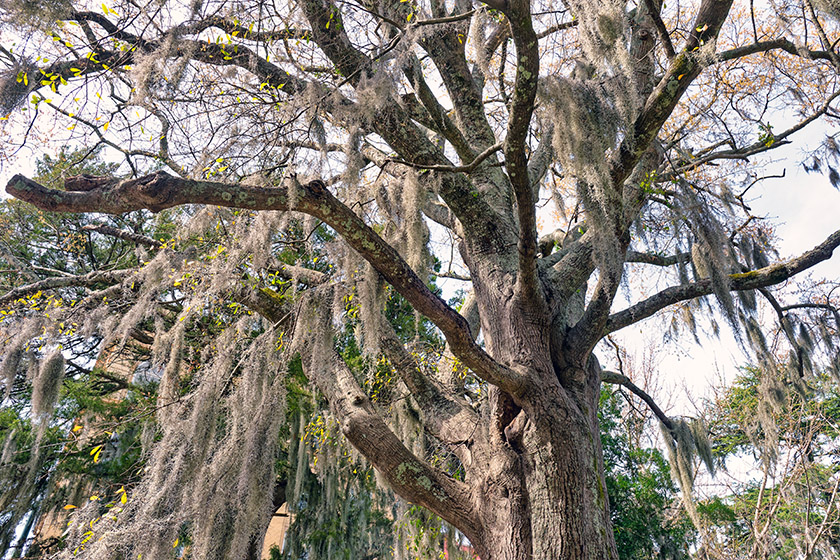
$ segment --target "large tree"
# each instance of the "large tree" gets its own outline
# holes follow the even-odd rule
[[[9,309],[3,329],[15,331],[9,351],[96,334],[107,348],[137,336],[152,339],[152,363],[162,375],[158,399],[159,433],[132,508],[101,520],[94,540],[80,514],[77,552],[164,557],[185,533],[199,558],[244,558],[267,524],[285,381],[299,355],[304,373],[329,403],[337,428],[399,495],[432,511],[464,534],[482,559],[616,558],[597,418],[601,379],[626,385],[642,396],[660,418],[684,492],[689,488],[693,453],[709,459],[702,425],[669,418],[621,373],[602,372],[594,350],[606,336],[676,306],[692,326],[695,312],[722,315],[765,364],[767,395],[810,374],[837,334],[836,295],[821,284],[791,307],[769,290],[829,258],[840,242],[840,230],[797,258],[776,259],[770,230],[750,209],[761,178],[749,160],[793,141],[798,130],[833,120],[840,62],[832,4],[778,1],[756,14],[752,3],[715,0],[665,6],[662,2],[397,1],[390,2],[122,1],[102,4],[56,0],[4,4],[0,102],[8,114],[5,133],[28,150],[41,138],[106,146],[124,156],[124,175],[67,177],[61,190],[15,175],[6,192],[47,211],[86,213],[163,212],[180,229],[170,240],[103,225],[96,232],[142,245],[135,264],[21,282],[0,299]],[[767,343],[758,320],[757,296],[776,312],[792,357],[790,370],[773,366],[780,348]],[[839,151],[831,135],[807,163],[838,181],[832,162]],[[465,298],[448,304],[430,282],[432,275],[464,281]],[[49,384],[47,366],[32,374],[34,388]],[[401,307],[409,305],[417,320],[406,325]],[[383,387],[382,368],[395,374]],[[557,211],[537,217],[548,202]],[[653,283],[650,267],[665,270]]]

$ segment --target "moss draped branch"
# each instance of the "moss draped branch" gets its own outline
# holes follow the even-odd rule
[[[4,305],[18,299],[44,290],[68,287],[87,287],[99,284],[111,284],[118,283],[137,272],[135,268],[107,271],[94,271],[84,275],[48,278],[13,289],[0,297],[0,305]]]
[[[326,0],[306,0],[301,6],[312,30],[314,41],[346,78],[347,83],[357,87],[363,78],[372,76],[374,61],[353,45],[340,22],[340,11],[333,3]],[[379,106],[368,124],[404,160],[420,166],[452,166],[452,162],[443,153],[414,123],[410,114],[392,94],[379,101]],[[466,178],[452,175],[441,178],[439,194],[465,227],[480,236],[490,239],[505,239],[510,234],[500,228],[498,216],[484,200],[480,192]]]
[[[833,252],[840,244],[840,229],[832,234],[823,242],[811,250],[794,259],[755,270],[729,275],[729,287],[732,292],[762,288],[780,283],[830,258]],[[673,304],[714,293],[711,279],[707,278],[696,282],[670,287],[626,309],[611,315],[606,323],[604,334],[610,333],[638,322]]]
[[[622,142],[617,155],[610,164],[610,172],[613,188],[620,189],[623,184],[670,116],[681,98],[691,84],[702,72],[703,66],[696,52],[706,44],[714,42],[732,6],[732,0],[704,0],[701,5],[690,36],[682,52],[672,59],[669,68],[647,100],[634,125],[632,133]]]
[[[315,364],[310,368],[305,368],[307,375],[314,380],[329,402],[331,409],[340,421],[343,434],[376,468],[399,494],[410,501],[426,507],[459,528],[473,542],[481,543],[482,526],[478,523],[470,487],[415,456],[388,427],[367,396],[356,381],[351,370],[336,352],[331,349],[329,359],[324,363]]]
[[[15,175],[5,187],[9,194],[44,210],[58,212],[97,212],[120,214],[141,209],[157,211],[185,204],[202,204],[258,210],[296,210],[320,219],[331,227],[381,274],[418,311],[440,328],[453,350],[453,354],[485,380],[501,387],[511,394],[521,394],[524,389],[524,378],[495,361],[475,343],[466,320],[429,289],[393,247],[386,242],[357,215],[331,194],[321,180],[302,185],[293,177],[290,185],[279,187],[255,187],[206,181],[189,180],[172,176],[162,171],[135,179],[123,180],[84,192],[64,191],[49,189],[21,175]]]
[[[382,416],[357,381],[351,369],[334,348],[315,348],[316,342],[310,337],[303,337],[298,349],[303,357],[304,374],[315,384],[327,399],[344,435],[388,481],[391,486],[403,497],[429,509],[460,528],[469,538],[478,540],[482,529],[476,519],[471,491],[468,486],[413,454],[387,425]],[[281,302],[267,290],[241,289],[233,296],[276,324],[289,321],[288,327],[300,329],[300,325],[292,325],[292,318],[301,315],[290,309],[286,302]],[[318,329],[331,330],[329,314],[318,308],[325,304],[316,295],[298,303],[314,313]],[[319,360],[311,359],[314,354],[319,354]]]

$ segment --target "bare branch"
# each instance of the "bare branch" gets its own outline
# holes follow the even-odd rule
[[[475,14],[476,10],[475,9],[462,13],[444,17],[421,20],[419,20],[410,25],[419,27],[421,26],[445,24],[457,22],[469,19]]]
[[[670,430],[674,431],[674,425],[670,418],[663,412],[650,395],[637,386],[626,376],[612,371],[603,370],[601,373],[601,381],[605,383],[617,384],[625,387],[644,401],[660,421],[664,425]]]
[[[675,176],[680,173],[715,160],[724,159],[744,159],[757,154],[772,150],[790,143],[786,138],[801,130],[828,112],[833,101],[840,97],[840,89],[828,97],[824,104],[813,113],[799,122],[778,134],[774,134],[768,138],[764,138],[742,148],[712,152],[704,156],[695,159],[678,162],[681,166],[668,173],[662,175],[660,179],[664,181]]]
[[[396,163],[410,167],[435,171],[446,172],[462,172],[468,174],[473,172],[482,162],[495,153],[502,149],[504,143],[498,143],[491,146],[475,157],[470,163],[460,166],[438,165],[426,165],[400,160],[390,160],[391,162]]]
[[[211,27],[215,27],[224,31],[228,34],[241,39],[258,42],[271,42],[281,40],[301,40],[306,41],[311,39],[311,31],[307,29],[281,28],[258,32],[218,16],[212,16],[196,22],[186,23],[174,28],[173,32],[178,35],[185,34],[197,34]]]
[[[792,55],[811,59],[832,61],[831,54],[826,51],[808,50],[799,48],[792,42],[786,38],[781,37],[774,40],[758,42],[735,48],[722,52],[717,55],[717,61],[724,62],[755,54],[780,49]]]
[[[559,31],[563,31],[577,26],[580,20],[571,21],[553,25],[549,27],[541,32],[537,34],[539,40]]]

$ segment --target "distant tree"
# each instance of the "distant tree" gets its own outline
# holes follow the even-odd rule
[[[53,343],[36,332],[16,333],[10,310],[1,330],[6,349],[2,362],[2,410],[0,414],[0,437],[3,453],[0,463],[0,511],[0,549],[15,555],[40,555],[59,548],[68,510],[100,492],[112,493],[138,480],[141,456],[140,435],[144,409],[147,417],[154,404],[154,387],[131,385],[128,379],[97,365],[99,335],[78,336],[70,324],[59,327],[64,360],[54,357]],[[148,229],[149,213],[138,213],[105,221],[82,214],[50,214],[13,199],[0,202],[0,262],[4,272],[0,281],[4,294],[13,294],[17,286],[40,283],[44,290],[27,293],[27,313],[47,315],[56,302],[55,289],[63,288],[62,298],[81,297],[84,293],[76,281],[62,286],[62,278],[85,276],[91,279],[89,286],[108,286],[107,272],[97,270],[136,265],[135,242],[97,235],[100,228]],[[46,156],[37,162],[37,181],[59,185],[68,173],[111,174],[117,166],[99,161],[96,153],[61,150],[56,158]],[[129,345],[122,350],[136,362],[144,359],[141,347]],[[39,417],[45,408],[51,410],[49,422]],[[10,350],[10,342],[17,337],[20,343]],[[47,391],[53,398],[44,400]]]
[[[119,172],[66,177],[62,190],[16,174],[6,192],[45,211],[119,215],[148,210],[170,231],[133,231],[131,219],[97,233],[139,245],[135,252],[77,271],[17,281],[3,297],[6,357],[43,346],[52,358],[72,333],[107,348],[127,344],[138,331],[150,339],[150,367],[161,373],[156,399],[156,431],[135,497],[119,515],[103,515],[96,502],[76,511],[67,556],[165,558],[183,551],[202,559],[247,557],[260,541],[275,504],[265,489],[275,484],[293,363],[329,405],[331,434],[339,431],[399,496],[435,514],[464,535],[481,559],[617,558],[597,413],[602,379],[633,391],[657,414],[689,517],[701,526],[701,513],[690,494],[698,459],[716,466],[702,419],[670,418],[622,373],[602,371],[595,350],[606,335],[675,309],[689,333],[722,317],[755,356],[769,387],[785,387],[781,380],[839,368],[835,285],[814,283],[792,304],[778,286],[829,258],[840,242],[840,230],[797,258],[778,259],[771,230],[750,208],[764,175],[749,159],[790,143],[802,128],[834,123],[840,62],[834,10],[825,3],[773,2],[765,6],[708,0],[689,6],[659,2],[398,1],[338,3],[328,0],[268,4],[256,1],[110,2],[95,8],[70,0],[4,3],[1,95],[8,157],[43,140],[108,148],[123,157]],[[31,375],[37,423],[48,427],[56,376]],[[806,163],[836,183],[837,144],[831,134]],[[464,282],[465,299],[448,303],[433,282],[443,276]],[[777,313],[782,341],[771,345],[759,320],[763,307]],[[555,213],[544,217],[538,210],[550,201]],[[56,363],[35,351],[31,362]]]
[[[745,368],[731,386],[723,390],[708,407],[709,427],[716,437],[715,454],[721,464],[730,464],[733,471],[750,469],[749,478],[737,477],[729,485],[729,493],[719,491],[698,508],[708,529],[716,534],[712,552],[724,558],[830,558],[840,556],[840,466],[836,444],[840,427],[840,398],[835,379],[825,375],[814,376],[806,382],[795,377],[787,381],[796,385],[794,391],[771,389],[772,399],[761,398],[768,380],[758,368]]]
[[[638,446],[635,442],[640,440],[631,432],[647,430],[643,425],[634,424],[626,413],[629,406],[617,392],[603,387],[599,411],[599,419],[602,431],[601,438],[604,454],[606,488],[610,497],[611,515],[619,558],[630,560],[657,559],[681,559],[690,557],[690,550],[696,539],[695,530],[690,520],[679,506],[679,490],[672,481],[668,462],[659,449]]]

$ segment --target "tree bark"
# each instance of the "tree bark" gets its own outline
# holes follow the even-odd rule
[[[534,411],[530,414],[522,410],[507,424],[497,445],[491,444],[492,452],[482,467],[483,479],[474,485],[483,538],[475,549],[483,560],[516,560],[557,559],[570,560],[618,559],[617,551],[611,525],[597,418],[597,393],[600,385],[597,381],[589,383],[585,402],[577,402],[570,392],[558,386],[535,399]],[[568,378],[591,378],[598,364],[593,361],[587,371],[566,372]]]

